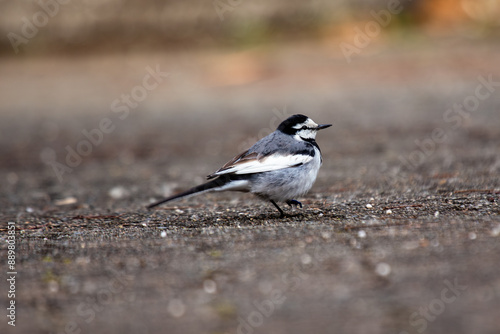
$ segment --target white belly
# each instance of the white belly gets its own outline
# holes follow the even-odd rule
[[[257,176],[251,183],[251,192],[267,199],[271,199],[277,201],[285,201],[297,198],[303,195],[309,191],[315,182],[321,163],[321,155],[318,149],[315,148],[315,156],[311,161],[301,166],[268,172],[263,173]]]

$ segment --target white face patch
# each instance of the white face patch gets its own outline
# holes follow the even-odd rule
[[[315,139],[317,132],[316,128],[318,127],[318,124],[313,121],[312,119],[308,118],[304,123],[298,124],[293,127],[294,128],[298,130],[296,134],[296,136],[300,137],[304,139]]]

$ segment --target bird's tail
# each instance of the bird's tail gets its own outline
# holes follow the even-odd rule
[[[237,180],[228,176],[224,175],[217,178],[188,190],[172,196],[151,204],[146,207],[150,209],[164,203],[178,199],[187,197],[207,192],[215,191],[234,190],[246,191],[247,181],[241,179]]]

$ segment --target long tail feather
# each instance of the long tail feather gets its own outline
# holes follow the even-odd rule
[[[240,178],[236,178],[228,176],[219,177],[210,181],[195,187],[183,192],[161,200],[147,206],[148,210],[164,203],[178,199],[187,197],[203,193],[212,191],[233,190],[241,190],[245,191],[245,187],[246,183]],[[245,183],[243,185],[241,182]]]

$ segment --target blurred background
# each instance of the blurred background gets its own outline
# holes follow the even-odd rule
[[[428,137],[435,127],[443,125],[443,114],[449,108],[474,92],[479,76],[500,78],[500,0],[399,0],[276,1],[271,3],[259,0],[169,1],[88,0],[82,1],[43,0],[39,1],[0,1],[0,167],[5,171],[8,185],[19,186],[23,169],[43,176],[45,186],[66,184],[84,179],[85,170],[91,180],[100,180],[99,175],[129,176],[147,189],[154,186],[160,177],[146,167],[155,165],[172,178],[180,176],[169,164],[173,159],[191,159],[198,154],[209,166],[192,172],[205,174],[276,127],[280,120],[293,113],[305,113],[320,122],[335,123],[325,148],[337,167],[340,157],[373,152],[376,157],[400,164],[398,157],[415,149],[414,139]],[[448,139],[463,138],[463,132],[476,128],[477,132],[494,139],[498,122],[498,94],[493,94],[472,117],[463,118],[458,130],[454,129]],[[155,189],[154,194],[168,193],[172,188],[166,187]],[[62,195],[38,194],[45,201]],[[102,161],[114,166],[103,174]],[[394,147],[398,137],[402,137],[402,147]],[[14,199],[10,201],[32,201],[37,199]],[[135,169],[144,162],[142,173]]]
[[[21,55],[86,55],[98,53],[148,52],[232,48],[243,49],[254,46],[290,42],[307,41],[330,45],[334,50],[339,42],[351,38],[356,26],[362,26],[374,18],[370,11],[378,12],[394,8],[389,26],[384,26],[383,36],[376,37],[377,43],[397,42],[403,36],[414,38],[463,38],[478,40],[498,36],[500,6],[497,0],[389,0],[283,1],[276,1],[271,4],[265,1],[225,0],[201,1],[133,1],[121,0],[99,1],[94,0],[70,1],[48,0],[44,1],[0,2],[2,17],[0,28],[2,32],[1,53],[5,56],[16,54],[8,37],[11,32],[20,35],[26,18],[40,30],[34,37],[25,36],[30,41],[18,49]]]
[[[429,325],[428,333],[498,333],[500,290],[498,267],[500,140],[500,0],[183,0],[80,0],[0,1],[0,222],[16,221],[20,280],[16,297],[19,314],[16,333],[86,332],[91,333],[158,333],[168,328],[171,333],[235,333],[240,316],[246,318],[273,288],[286,289],[286,303],[258,330],[271,333],[322,333],[333,328],[344,333],[422,333],[412,315],[418,310],[433,308],[446,279],[471,286],[456,302],[434,312],[441,315]],[[145,204],[199,183],[234,156],[274,130],[282,120],[295,113],[307,114],[318,123],[334,123],[316,138],[325,158],[314,188],[302,199],[305,209],[293,210],[290,218],[276,220],[274,207],[246,194],[208,194],[148,211]],[[116,271],[131,279],[123,294],[117,294],[89,320],[80,310],[112,281]],[[292,273],[292,263],[304,268],[310,280],[296,289],[282,284],[283,273]]]

